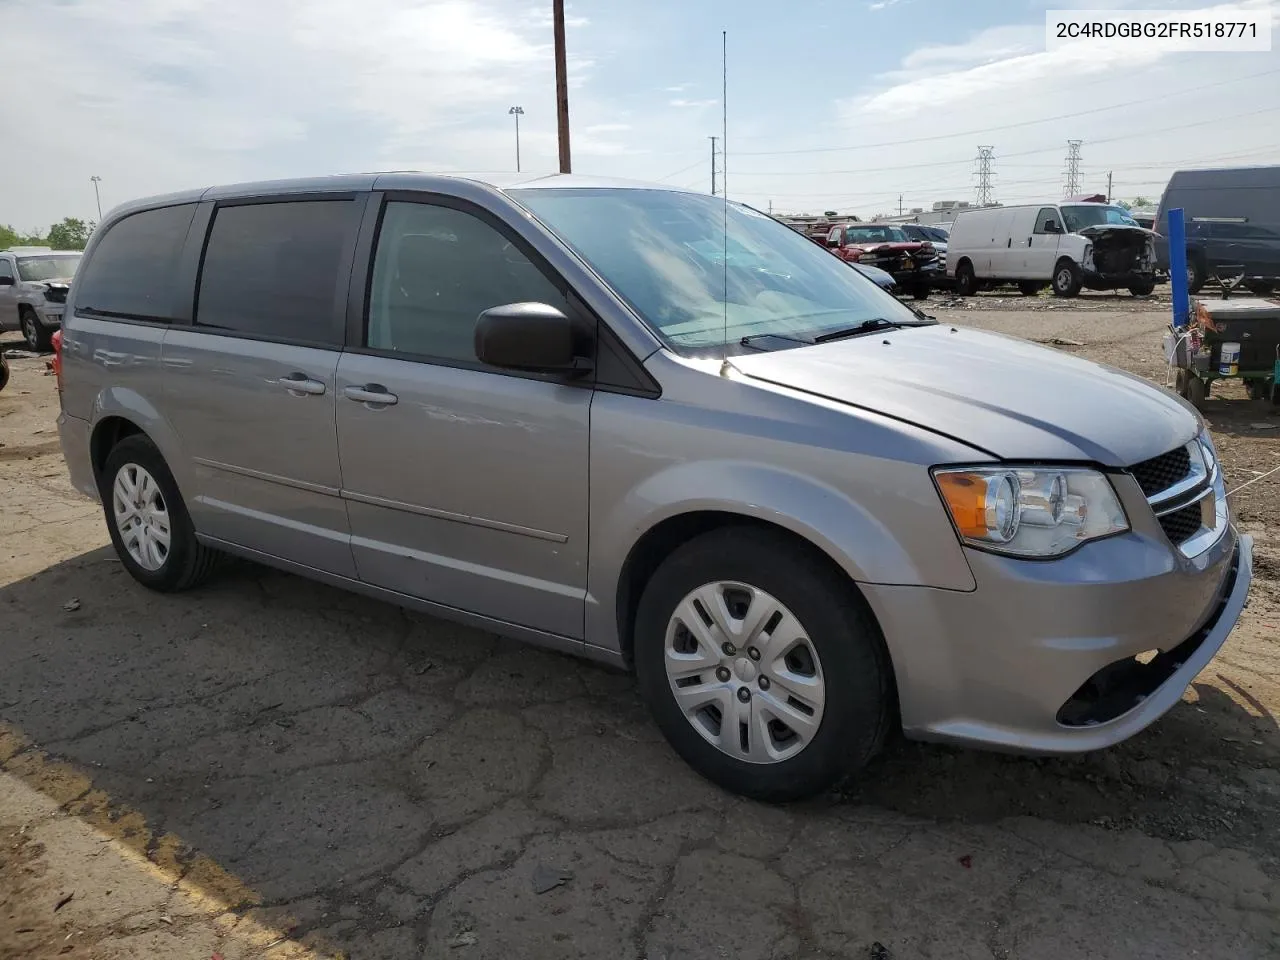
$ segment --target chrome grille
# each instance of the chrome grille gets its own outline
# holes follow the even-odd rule
[[[1225,532],[1229,522],[1222,476],[1210,448],[1197,438],[1184,446],[1128,468],[1145,496],[1165,537],[1186,557],[1197,556],[1218,541]]]

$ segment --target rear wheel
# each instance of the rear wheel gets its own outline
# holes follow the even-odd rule
[[[164,592],[183,590],[196,585],[208,576],[219,556],[217,552],[199,543],[188,513],[171,473],[158,449],[147,437],[135,434],[125,438],[111,450],[99,478],[99,489],[112,542],[122,563],[135,580],[152,589]]]
[[[1053,291],[1056,296],[1068,298],[1077,296],[1082,286],[1082,276],[1079,268],[1073,261],[1063,258],[1055,267],[1052,283]]]
[[[635,665],[640,688],[668,742],[696,771],[726,789],[761,800],[779,802],[809,797],[861,768],[880,748],[893,715],[891,669],[879,629],[854,585],[802,545],[779,533],[748,528],[731,528],[710,532],[680,547],[657,570],[643,593],[635,626]]]
[[[955,279],[955,292],[962,297],[973,296],[977,291],[977,279],[970,261],[962,261],[957,265]]]
[[[921,284],[912,288],[912,295],[915,300],[924,300],[928,298],[930,291],[928,284]]]
[[[1155,290],[1155,285],[1154,281],[1143,281],[1129,285],[1128,289],[1133,296],[1146,296],[1151,294]]]
[[[52,332],[42,325],[33,309],[24,305],[20,312],[20,325],[23,336],[29,349],[33,351],[42,352],[50,349]]]

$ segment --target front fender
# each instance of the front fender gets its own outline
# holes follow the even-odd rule
[[[807,540],[830,557],[853,581],[880,584],[925,584],[956,590],[974,590],[975,581],[949,527],[945,527],[945,540],[918,560],[906,551],[901,539],[869,510],[838,489],[806,475],[761,463],[730,460],[676,463],[649,476],[632,488],[606,515],[592,515],[586,634],[596,644],[619,649],[616,615],[617,588],[630,551],[641,538],[664,521],[681,515],[706,511],[734,514],[776,525]]]

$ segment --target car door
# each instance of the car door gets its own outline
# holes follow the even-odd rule
[[[18,280],[16,276],[13,261],[9,258],[0,256],[0,330],[14,329],[18,326],[17,287]]]
[[[166,411],[183,442],[196,484],[192,514],[200,531],[224,542],[326,572],[352,578],[356,576],[340,476],[336,432],[336,373],[344,335],[346,294],[356,233],[366,194],[260,199],[220,203],[214,208],[202,258],[193,325],[170,328],[163,347]]]
[[[1062,220],[1060,212],[1054,207],[1044,207],[1039,209],[1034,220],[1032,233],[1026,239],[1027,246],[1025,255],[1024,278],[1050,281],[1057,260],[1059,240],[1062,228]]]
[[[363,316],[349,326],[349,345],[338,365],[338,437],[355,560],[360,578],[378,587],[562,637],[581,639],[586,598],[590,386],[542,376],[521,375],[486,367],[477,360],[473,336],[480,312],[506,303],[544,302],[573,315],[565,288],[510,226],[488,211],[457,199],[411,193],[388,196],[373,247]]]

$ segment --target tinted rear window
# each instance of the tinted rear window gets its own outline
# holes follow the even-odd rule
[[[174,313],[175,285],[179,262],[195,208],[193,203],[136,213],[115,223],[97,243],[91,256],[77,274],[75,307],[119,316],[164,320],[170,319]]]
[[[325,344],[341,344],[341,327],[334,314],[344,247],[357,225],[358,207],[346,199],[237,205],[217,209],[204,256],[195,320],[198,325],[219,327],[269,339]]]

